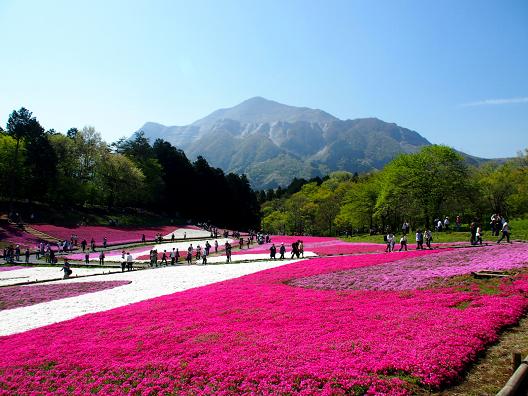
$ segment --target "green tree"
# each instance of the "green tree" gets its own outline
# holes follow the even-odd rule
[[[477,190],[472,184],[468,168],[462,156],[449,147],[433,145],[425,147],[418,153],[400,155],[388,164],[382,171],[382,184],[376,207],[376,214],[380,219],[383,225],[390,225],[394,227],[405,218],[412,219],[419,223],[430,225],[433,218],[442,216],[459,211],[463,207],[471,201],[472,193]]]

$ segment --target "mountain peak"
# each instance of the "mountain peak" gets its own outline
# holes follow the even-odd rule
[[[255,123],[259,124],[281,122],[295,122],[302,121],[312,123],[324,123],[337,120],[335,117],[321,110],[304,107],[298,107],[286,105],[281,103],[258,96],[248,99],[230,108],[220,109],[212,113],[206,117],[195,122],[192,125],[202,128],[210,128],[217,122],[221,120],[228,119],[240,122],[242,124]]]

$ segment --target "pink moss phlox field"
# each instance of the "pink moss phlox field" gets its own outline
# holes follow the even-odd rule
[[[25,269],[29,267],[19,266],[0,266],[0,272],[7,271],[17,270],[20,269]]]
[[[399,261],[391,263],[313,276],[296,279],[291,282],[292,285],[303,287],[317,288],[329,290],[358,290],[362,289],[373,290],[403,290],[427,287],[436,279],[468,274],[472,272],[483,270],[508,270],[528,266],[528,244],[514,244],[512,245],[495,245],[488,247],[481,247],[456,249],[429,256]]]
[[[32,225],[33,228],[41,232],[62,240],[70,240],[72,234],[77,234],[79,244],[84,238],[89,243],[93,236],[97,246],[101,247],[105,236],[109,245],[137,242],[141,241],[142,235],[145,234],[147,240],[153,240],[158,232],[164,235],[170,234],[178,228],[175,226],[170,226],[143,228],[125,227],[90,226],[68,227],[63,227],[51,225]]]
[[[25,286],[12,286],[0,288],[0,311],[3,310],[27,306],[49,301],[70,297],[78,296],[83,294],[90,293],[113,288],[131,283],[130,281],[102,281],[98,282],[75,282],[69,283],[49,284]]]
[[[17,244],[24,248],[28,247],[28,248],[32,249],[42,241],[33,235],[21,230],[14,226],[10,224],[3,224],[0,228],[0,241],[6,242],[10,244]]]
[[[408,260],[423,258],[432,259],[447,252],[414,252],[319,258],[294,263],[249,275],[66,321],[0,339],[0,394],[128,394],[141,395],[164,394],[227,395],[240,394],[325,394],[410,394],[408,380],[413,379],[427,386],[437,387],[455,380],[468,364],[491,342],[495,341],[500,328],[515,323],[528,307],[528,280],[524,278],[502,285],[500,294],[482,295],[477,291],[459,291],[451,288],[405,291],[342,291],[309,289],[289,286],[288,282],[293,279],[387,264],[396,267]]]

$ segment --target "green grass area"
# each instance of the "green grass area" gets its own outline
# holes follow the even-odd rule
[[[464,241],[469,243],[470,237],[469,231],[456,232],[454,231],[449,231],[447,232],[433,232],[433,243],[443,243]],[[510,221],[511,233],[512,231],[511,238],[514,239],[528,240],[528,219],[516,219]],[[375,235],[362,234],[342,239],[349,242],[359,242],[384,243],[383,235]],[[485,226],[483,237],[483,241],[494,241],[498,238],[492,235],[489,226]],[[414,243],[414,234],[412,231],[408,238],[409,243]],[[395,234],[397,238],[397,242],[399,242],[400,233]]]

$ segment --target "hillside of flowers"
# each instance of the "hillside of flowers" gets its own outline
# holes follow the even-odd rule
[[[468,249],[466,255],[457,250],[425,251],[318,258],[296,262],[237,278],[50,325],[26,332],[0,338],[0,394],[123,394],[146,395],[177,394],[360,394],[412,394],[417,388],[439,388],[457,380],[463,371],[489,343],[496,341],[502,327],[515,324],[528,307],[528,279],[522,275],[500,283],[495,293],[483,293],[477,288],[462,290],[455,287],[427,287],[430,277],[426,276],[410,283],[404,280],[425,270],[428,262],[436,276],[450,276],[485,267],[494,268],[495,257],[512,262],[500,268],[521,268],[528,246],[520,244],[501,248]],[[371,288],[366,280],[362,287],[331,290],[293,285],[296,281],[360,271],[372,271],[373,284],[382,277],[378,269],[405,268],[399,282],[406,287]],[[394,269],[387,277],[396,276]],[[462,265],[460,272],[452,269]]]
[[[8,244],[17,244],[24,248],[27,247],[33,248],[37,244],[41,242],[38,238],[33,235],[26,232],[11,224],[3,223],[0,227],[0,241],[4,242]]]
[[[129,281],[102,281],[100,282],[80,282],[69,284],[48,284],[25,286],[12,286],[0,288],[0,310],[12,309],[64,298],[77,296],[82,294],[95,292],[129,284]]]
[[[65,227],[47,224],[43,225],[32,225],[33,228],[41,232],[61,240],[70,240],[72,234],[77,234],[79,243],[84,239],[89,243],[93,237],[98,245],[102,245],[105,236],[109,245],[122,244],[142,241],[141,240],[144,233],[147,240],[153,240],[157,234],[167,235],[176,230],[176,226],[150,227],[120,227],[98,226],[89,226]]]

